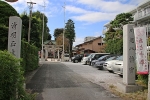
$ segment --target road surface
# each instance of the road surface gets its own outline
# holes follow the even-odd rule
[[[33,93],[38,93],[37,98],[36,100],[121,100],[120,98],[112,94],[103,87],[94,83],[83,77],[79,74],[75,72],[67,66],[65,64],[58,62],[44,62],[42,66],[38,69],[31,79],[27,82],[26,87],[27,89],[31,89]]]

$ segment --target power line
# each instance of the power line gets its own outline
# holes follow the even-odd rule
[[[32,13],[33,5],[37,3],[31,2],[27,2],[27,4],[29,4],[30,13],[29,22],[28,37],[28,41],[30,44],[30,37],[31,25]]]

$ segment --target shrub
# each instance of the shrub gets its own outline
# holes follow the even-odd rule
[[[38,68],[39,59],[38,56],[38,48],[34,46],[29,44],[29,43],[22,40],[21,47],[21,57],[23,60],[21,63],[22,66],[25,72],[28,72]]]
[[[0,70],[1,68],[0,73],[0,100],[34,100],[30,98],[32,98],[32,95],[31,95],[26,93],[23,87],[24,81],[23,72],[21,68],[20,63],[21,60],[18,59],[14,56],[8,52],[6,51],[0,51]]]
[[[148,85],[148,75],[138,75],[138,80],[142,81],[147,87]]]

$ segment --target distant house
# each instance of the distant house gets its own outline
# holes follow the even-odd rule
[[[76,50],[74,50],[74,53],[80,54],[89,53],[96,52],[100,52],[104,43],[103,41],[103,37],[99,36],[100,37],[96,37],[90,40],[83,43],[79,44],[75,46]]]

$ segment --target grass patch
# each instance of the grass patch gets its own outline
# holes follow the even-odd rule
[[[122,93],[118,91],[117,92],[117,87],[113,85],[110,85],[109,88],[112,93],[120,97],[124,100],[147,100],[147,96],[148,90],[146,87],[144,90],[135,92],[133,93]],[[141,81],[140,84],[142,84]],[[144,84],[144,86],[145,86],[145,85]]]

